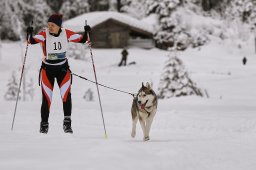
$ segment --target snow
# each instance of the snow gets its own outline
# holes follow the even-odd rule
[[[254,170],[256,166],[256,108],[255,104],[256,96],[255,86],[256,80],[256,60],[253,41],[251,38],[238,49],[236,42],[222,41],[216,39],[204,47],[188,50],[176,54],[182,59],[192,79],[202,88],[207,89],[210,98],[202,98],[194,96],[159,100],[158,110],[152,126],[151,140],[144,143],[142,133],[139,123],[137,127],[137,135],[135,139],[130,137],[131,127],[131,121],[130,110],[132,102],[132,96],[100,87],[103,110],[108,137],[105,138],[95,84],[73,76],[72,94],[73,100],[73,112],[72,116],[74,135],[65,134],[62,129],[63,114],[61,100],[58,87],[55,86],[51,108],[49,133],[45,135],[39,133],[41,94],[40,89],[37,85],[38,75],[42,53],[39,45],[29,46],[26,65],[27,77],[33,77],[35,84],[35,96],[33,101],[19,101],[13,132],[11,126],[15,102],[7,102],[1,96],[0,103],[1,108],[0,117],[1,122],[0,135],[0,169],[7,170],[27,170],[60,169],[64,170],[79,169],[99,170],[104,169],[119,170],[144,169],[153,170],[157,169],[166,170],[174,169],[179,170]],[[148,81],[153,83],[153,87],[156,91],[168,52],[154,48],[150,50],[135,48],[129,48],[128,63],[136,60],[136,64],[125,67],[116,67],[121,58],[121,49],[92,49],[99,83],[136,94],[142,83]],[[7,84],[13,70],[17,70],[21,65],[21,58],[24,53],[25,45],[21,46],[19,42],[2,42],[2,57],[0,61],[1,90],[0,95],[4,96],[7,89]],[[91,62],[69,59],[71,69],[74,73],[84,76],[89,79],[94,80]],[[83,99],[83,95],[89,88],[93,89],[95,100],[91,102],[87,102]],[[249,61],[246,66],[242,65],[242,59],[245,55]]]
[[[156,14],[150,14],[150,15],[141,19],[141,21],[150,25],[153,26],[153,30],[158,30],[159,24],[159,16]]]
[[[132,27],[134,27],[141,30],[146,31],[150,33],[153,33],[154,31],[153,25],[152,25],[147,22],[141,21],[126,14],[116,12],[112,11],[108,11],[106,12],[92,12],[84,14],[69,20],[65,21],[63,24],[64,27],[71,29],[78,32],[83,32],[84,30],[85,20],[87,20],[87,24],[91,26],[92,27],[94,27],[110,19],[112,19],[124,24],[126,24]]]

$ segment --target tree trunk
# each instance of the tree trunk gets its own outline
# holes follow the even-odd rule
[[[202,0],[202,7],[204,11],[209,11],[211,8],[211,4],[210,0]]]
[[[117,11],[120,12],[121,8],[121,0],[117,0]]]

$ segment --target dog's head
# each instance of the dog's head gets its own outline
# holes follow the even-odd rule
[[[142,82],[142,86],[138,92],[137,97],[137,102],[138,106],[142,109],[146,109],[144,108],[147,107],[151,106],[153,102],[155,99],[155,94],[151,87],[149,83],[147,82],[145,87],[143,83]]]

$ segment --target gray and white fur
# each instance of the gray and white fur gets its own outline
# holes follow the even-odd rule
[[[143,83],[142,82],[142,86],[138,92],[137,96],[133,99],[132,108],[131,107],[132,121],[132,129],[131,136],[134,138],[136,135],[136,125],[138,121],[139,120],[143,133],[144,137],[143,139],[144,141],[148,141],[150,139],[149,135],[152,123],[157,110],[157,97],[155,93],[148,82],[147,82],[145,87]]]

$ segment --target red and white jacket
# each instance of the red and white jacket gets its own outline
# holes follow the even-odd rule
[[[58,63],[58,61],[63,61],[63,59],[66,59],[66,52],[68,47],[68,43],[70,42],[79,43],[85,43],[87,40],[87,34],[82,35],[74,32],[70,30],[63,28],[61,28],[58,34],[53,34],[49,33],[48,29],[41,31],[36,35],[31,37],[29,41],[29,43],[34,44],[40,43],[42,47],[44,56],[43,61],[43,62],[47,64],[52,63],[51,61],[54,61],[54,63]]]

